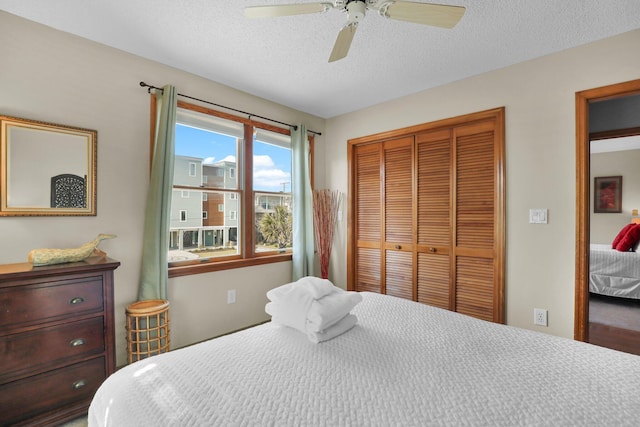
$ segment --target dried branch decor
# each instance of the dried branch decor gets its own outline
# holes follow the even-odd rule
[[[328,275],[329,263],[338,211],[341,199],[341,193],[337,191],[332,191],[325,188],[320,190],[313,190],[313,215],[315,242],[320,261],[321,271],[322,278],[327,279]]]

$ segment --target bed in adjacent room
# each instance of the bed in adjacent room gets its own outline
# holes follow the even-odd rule
[[[122,368],[106,380],[95,395],[89,410],[89,426],[351,426],[374,425],[384,426],[467,425],[508,426],[529,425],[636,425],[640,416],[640,357],[538,332],[492,323],[395,297],[363,292],[363,300],[351,311],[358,319],[357,325],[335,338],[316,344],[297,330],[271,322],[195,345],[149,358]]]
[[[640,252],[632,251],[619,251],[606,244],[591,244],[589,262],[590,266],[589,283],[589,292],[607,296],[640,299]]]

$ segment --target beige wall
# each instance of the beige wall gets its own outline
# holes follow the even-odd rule
[[[348,139],[502,106],[506,106],[506,205],[507,209],[506,302],[508,324],[568,337],[573,337],[575,236],[575,92],[583,90],[640,78],[640,57],[637,53],[640,42],[640,30],[615,37],[422,92],[366,109],[330,119],[326,129],[326,150],[345,153]],[[346,221],[342,221],[337,234],[337,244],[332,255],[332,278],[338,282],[346,282]],[[326,164],[325,180],[329,187],[347,192],[347,161],[345,157],[333,156]],[[528,224],[529,208],[549,208],[549,224]],[[533,308],[549,309],[549,327],[533,326]]]
[[[143,218],[149,171],[149,94],[137,84],[142,81],[159,86],[169,83],[175,85],[180,92],[289,123],[305,123],[309,129],[323,132],[325,121],[172,68],[33,23],[0,11],[0,37],[3,57],[0,69],[0,114],[98,130],[97,217],[0,217],[0,263],[25,262],[30,249],[45,247],[75,247],[91,240],[100,232],[117,234],[118,238],[102,242],[100,248],[122,263],[115,273],[117,365],[126,362],[124,319],[125,306],[136,299],[142,243]],[[290,280],[290,262],[170,279],[172,347],[179,347],[269,319],[264,312],[266,290]],[[226,289],[237,289],[237,304],[226,305]],[[318,145],[322,146],[324,137],[318,137]]]
[[[610,244],[623,226],[631,222],[633,209],[640,209],[640,150],[631,150],[606,153],[591,154],[590,161],[592,185],[594,177],[622,176],[622,213],[593,213],[593,196],[590,200],[590,243]]]

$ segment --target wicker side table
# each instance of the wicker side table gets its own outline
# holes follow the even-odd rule
[[[145,300],[129,304],[126,309],[126,323],[128,363],[130,363],[155,355],[169,351],[170,341],[169,316],[169,302],[165,300]]]

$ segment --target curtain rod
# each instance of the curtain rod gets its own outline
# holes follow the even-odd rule
[[[297,131],[298,126],[265,117],[247,112],[208,101],[190,96],[185,94],[177,93],[177,95],[186,98],[223,108],[239,113],[244,114],[249,116],[249,118],[254,117],[269,121],[290,127]],[[150,94],[151,89],[163,91],[163,89],[152,85],[147,84],[140,80],[140,87],[148,87],[148,91]],[[311,133],[319,136],[322,135],[320,132],[313,131],[311,130],[307,130],[308,133]]]

